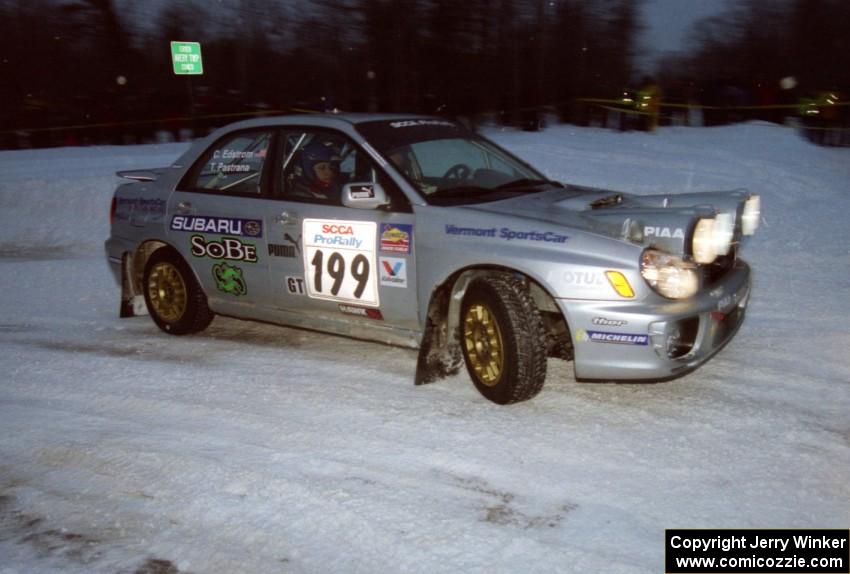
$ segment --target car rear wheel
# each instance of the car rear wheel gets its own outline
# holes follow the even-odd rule
[[[185,261],[172,249],[162,248],[153,253],[146,265],[144,276],[144,296],[150,315],[159,328],[166,332],[177,335],[187,334],[201,331],[207,327],[214,317],[207,304],[207,298]]]
[[[488,399],[499,404],[507,404],[528,400],[540,392],[546,378],[546,334],[541,317],[524,282],[516,276],[505,273],[491,273],[472,280],[467,289],[461,308],[461,344],[467,369],[477,389]]]

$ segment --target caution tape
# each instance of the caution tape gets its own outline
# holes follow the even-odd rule
[[[697,109],[720,110],[747,110],[770,109],[792,109],[796,110],[800,108],[802,104],[775,104],[753,105],[717,106],[689,103],[660,102],[656,105],[661,108],[680,108]],[[576,101],[601,104],[612,104],[624,106],[624,102],[621,100],[598,98],[578,98]],[[850,102],[838,102],[828,105],[839,107],[850,106]],[[815,104],[804,104],[817,107],[828,107]],[[623,111],[627,111],[626,107],[614,108]]]
[[[290,108],[283,110],[269,110],[215,114],[196,116],[179,116],[153,119],[116,122],[104,122],[92,124],[81,124],[47,127],[24,127],[0,131],[0,134],[45,133],[81,130],[104,129],[135,126],[156,125],[165,125],[177,123],[189,124],[201,121],[220,119],[229,119],[300,113],[311,114],[322,113],[317,110],[302,108]],[[626,107],[622,100],[601,98],[578,98],[570,102],[562,102],[541,107],[540,106],[509,110],[514,113],[525,111],[539,111],[575,102],[591,104],[606,110],[635,115],[659,115],[654,111],[644,111]],[[784,109],[799,110],[800,104],[780,104],[736,106],[717,106],[688,103],[658,102],[657,109],[722,110],[730,111],[741,110],[757,110]],[[802,125],[800,129],[842,131],[850,128],[836,127],[819,127]],[[850,106],[850,102],[838,102],[829,106]],[[508,110],[501,110],[501,114]]]
[[[234,118],[245,117],[260,117],[272,115],[284,115],[294,113],[305,113],[312,114],[321,112],[314,110],[295,108],[290,108],[286,110],[267,110],[252,112],[242,112],[196,116],[178,116],[146,120],[141,120],[118,122],[107,122],[91,124],[82,124],[52,127],[22,128],[0,131],[0,134],[12,134],[24,132],[29,133],[59,132],[63,131],[93,129],[149,125],[159,125],[180,122],[184,123],[195,122],[202,120]]]

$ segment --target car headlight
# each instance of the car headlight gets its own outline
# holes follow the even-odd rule
[[[699,281],[695,265],[691,264],[676,256],[654,250],[649,249],[644,251],[641,257],[641,275],[654,290],[665,297],[673,299],[683,299],[693,296],[698,291]]]
[[[692,252],[694,260],[698,263],[707,264],[712,263],[718,256],[728,254],[733,240],[735,221],[732,213],[718,213],[715,218],[704,218],[697,221],[692,240]]]
[[[698,220],[697,224],[694,231],[692,241],[692,254],[694,259],[697,263],[708,264],[713,262],[717,257],[716,221],[712,218],[703,218]]]
[[[753,235],[758,227],[760,219],[760,196],[756,195],[752,195],[745,202],[741,220],[742,232],[745,235]]]
[[[718,214],[715,219],[715,248],[718,256],[728,255],[733,241],[735,227],[735,219],[732,213],[723,212]]]

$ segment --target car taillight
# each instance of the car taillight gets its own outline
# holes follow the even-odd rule
[[[117,207],[117,198],[113,197],[112,199],[109,216],[109,220],[110,226],[113,224],[116,211]]]

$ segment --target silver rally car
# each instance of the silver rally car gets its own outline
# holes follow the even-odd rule
[[[760,220],[759,197],[744,190],[641,196],[551,182],[532,167],[459,123],[428,116],[351,115],[293,116],[242,121],[220,129],[196,143],[170,167],[118,172],[132,181],[117,187],[111,209],[111,235],[105,245],[108,262],[121,288],[121,317],[148,314],[163,331],[179,335],[205,330],[216,314],[276,323],[419,349],[416,384],[427,383],[466,368],[477,389],[487,398],[501,405],[526,400],[542,390],[549,356],[573,361],[577,380],[664,380],[684,374],[709,359],[731,339],[742,322],[750,291],[750,269],[737,255],[744,237],[753,234]]]

